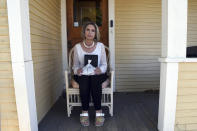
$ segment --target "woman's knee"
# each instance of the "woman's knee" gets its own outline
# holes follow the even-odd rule
[[[80,87],[80,85],[84,86],[83,85],[85,86],[89,84],[89,78],[86,76],[79,76],[77,77],[77,81]]]
[[[91,77],[91,83],[94,87],[96,85],[97,86],[101,86],[103,82],[107,79],[107,75],[106,74],[103,74],[99,75],[95,75]]]

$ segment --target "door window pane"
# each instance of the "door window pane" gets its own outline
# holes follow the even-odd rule
[[[94,22],[99,26],[103,25],[102,24],[102,14],[100,4],[101,0],[74,0],[73,3],[74,24],[75,27],[81,26],[85,23],[89,21],[93,21]]]

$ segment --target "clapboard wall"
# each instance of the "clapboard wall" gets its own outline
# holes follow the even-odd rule
[[[11,57],[10,47],[9,36],[8,21],[7,4],[6,0],[0,0],[0,130],[3,131],[19,131],[19,127],[18,120],[16,104],[15,95],[14,85],[13,78],[12,68]]]
[[[197,67],[197,63],[180,63],[179,66],[178,84],[177,99],[176,116],[176,120],[175,127],[176,131],[191,131],[189,130],[196,131],[197,129]]]
[[[160,69],[160,64],[157,59],[160,57],[161,51],[161,0],[115,0],[115,53],[116,87],[116,91],[141,91],[153,89],[159,89]]]
[[[30,23],[31,41],[32,53],[34,69],[35,90],[38,119],[39,123],[52,106],[60,94],[63,89],[62,63],[61,39],[61,4],[60,0],[49,0],[45,1],[41,0],[30,0],[29,6],[30,10]]]
[[[188,33],[187,46],[197,46],[197,1],[195,0],[188,0]]]

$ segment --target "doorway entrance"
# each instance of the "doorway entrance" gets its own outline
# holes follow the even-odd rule
[[[107,47],[109,45],[108,40],[108,1],[106,0],[67,0],[66,2],[67,8],[67,37],[68,41],[67,48],[68,46],[68,51],[77,43],[81,41],[82,41],[81,34],[81,32],[83,24],[89,21],[93,21],[94,22],[98,25],[100,32],[101,35],[100,42],[104,43]]]

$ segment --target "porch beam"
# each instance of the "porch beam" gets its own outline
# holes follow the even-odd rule
[[[162,52],[160,60],[161,64],[160,79],[160,91],[159,106],[158,127],[159,131],[174,131],[175,122],[176,110],[177,95],[178,81],[178,68],[179,62],[178,64],[177,59],[182,59],[186,58],[186,53],[187,31],[187,9],[188,1],[186,0],[162,0]],[[176,60],[174,61],[165,61],[161,59],[167,59]]]
[[[36,106],[35,96],[34,75],[33,69],[32,52],[31,48],[30,31],[29,10],[29,0],[7,0],[8,17],[9,31],[10,44],[11,54],[12,67],[15,93],[17,112],[18,116],[19,128],[20,131],[38,131],[37,115]]]

